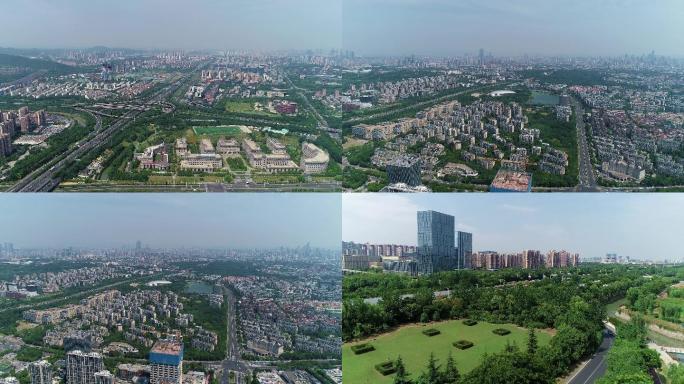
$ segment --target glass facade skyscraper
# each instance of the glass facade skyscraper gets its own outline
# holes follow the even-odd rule
[[[456,269],[462,269],[471,268],[470,263],[470,256],[472,253],[472,233],[457,231],[457,252]]]
[[[429,274],[440,271],[456,268],[455,228],[453,216],[434,211],[419,211],[417,214],[417,250],[418,272],[422,274]]]
[[[418,186],[422,184],[421,177],[421,162],[419,158],[413,158],[407,157],[398,159],[390,164],[389,163],[386,167],[389,184],[403,183],[409,186],[414,187]]]

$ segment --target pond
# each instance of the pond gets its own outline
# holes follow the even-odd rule
[[[531,99],[528,103],[535,105],[559,105],[559,96],[546,92],[536,91],[532,91]]]
[[[206,283],[202,281],[191,281],[187,283],[185,290],[186,293],[195,294],[209,294],[213,293],[213,286]]]

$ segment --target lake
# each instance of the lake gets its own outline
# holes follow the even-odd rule
[[[559,96],[546,92],[536,91],[532,91],[532,97],[528,104],[539,105],[559,105]]]
[[[185,290],[186,293],[195,294],[209,294],[213,293],[213,286],[206,283],[202,281],[192,281],[187,283]]]

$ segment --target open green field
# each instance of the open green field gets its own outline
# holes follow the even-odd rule
[[[225,108],[226,112],[233,113],[248,114],[266,116],[274,116],[265,110],[261,111],[255,109],[254,104],[255,106],[255,101],[226,101]],[[262,103],[263,106],[266,103]]]
[[[225,182],[231,180],[226,180],[226,176],[222,175],[214,175],[180,176],[176,176],[176,177],[168,175],[151,175],[149,178],[149,183],[155,185],[162,185],[183,184],[187,183],[192,184],[207,183],[205,182],[214,183],[218,183]]]
[[[281,183],[285,184],[298,183],[302,182],[300,175],[284,174],[272,174],[264,173],[262,174],[253,174],[252,178],[255,183]]]
[[[374,365],[390,360],[394,362],[400,354],[408,370],[415,380],[425,368],[430,352],[433,352],[440,363],[444,363],[450,351],[461,374],[471,370],[480,364],[481,356],[486,353],[493,353],[503,350],[507,343],[516,344],[521,348],[526,348],[528,330],[509,324],[504,325],[481,322],[473,326],[465,326],[461,320],[451,320],[444,322],[404,326],[395,331],[358,342],[344,344],[343,349],[343,369],[345,382],[361,384],[384,383],[392,383],[393,375],[383,376],[375,370]],[[376,350],[355,356],[350,347],[360,343],[370,343]],[[552,335],[543,331],[537,331],[538,345],[546,345],[550,340]],[[474,346],[468,349],[461,350],[453,346],[452,343],[463,339],[473,342]],[[429,328],[438,329],[441,333],[430,338],[421,332]],[[499,336],[491,332],[497,328],[505,328],[511,331],[509,335]]]
[[[197,135],[215,135],[236,136],[242,132],[239,126],[233,125],[227,125],[223,126],[197,126],[193,127],[193,132]]]
[[[658,299],[657,302],[660,312],[661,318],[673,322],[681,322],[684,318],[684,298],[676,297],[669,297],[662,299]]]

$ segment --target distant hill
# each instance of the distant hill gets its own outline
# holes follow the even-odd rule
[[[14,67],[25,68],[31,71],[47,70],[48,71],[60,73],[71,73],[80,71],[77,68],[51,61],[40,59],[34,59],[26,57],[6,54],[0,54],[0,67]]]

